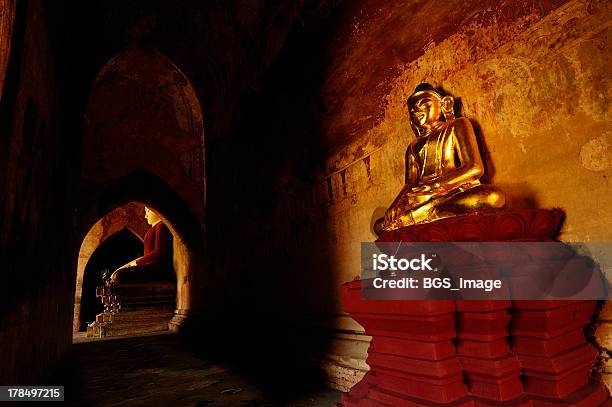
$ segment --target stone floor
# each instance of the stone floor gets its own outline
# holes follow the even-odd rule
[[[178,336],[168,333],[158,335],[101,339],[95,340],[77,335],[62,370],[64,378],[67,404],[77,406],[121,406],[129,407],[144,406],[201,407],[208,406],[255,407],[288,406],[302,407],[313,406],[333,406],[339,399],[339,393],[329,389],[322,389],[290,401],[276,401],[273,395],[266,394],[249,380],[221,363],[204,360],[183,347]]]

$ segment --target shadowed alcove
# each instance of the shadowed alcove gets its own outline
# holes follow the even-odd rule
[[[99,233],[104,234],[104,223],[109,231],[128,224],[139,237],[145,235],[148,226],[143,226],[144,218],[144,206],[148,207],[155,211],[172,234],[172,263],[173,269],[176,274],[176,300],[175,321],[177,325],[192,307],[192,288],[193,274],[197,273],[197,266],[199,262],[195,249],[201,247],[200,230],[199,224],[187,205],[170,187],[157,177],[145,171],[137,171],[126,176],[116,180],[100,192],[94,206],[102,218],[90,228],[89,233],[85,236],[81,251],[79,261],[84,256],[83,249],[86,243]],[[83,280],[80,267],[77,276],[77,299],[79,294],[78,287],[79,279]],[[77,316],[77,309],[75,305],[75,322],[72,329],[76,330]]]
[[[89,302],[95,295],[95,287],[89,287],[89,294],[83,295],[84,288],[83,283],[87,268],[90,267],[90,260],[107,241],[121,233],[125,237],[126,233],[139,241],[139,251],[129,250],[125,253],[120,245],[112,245],[117,250],[105,250],[111,258],[115,254],[126,261],[116,264],[115,268],[124,264],[128,261],[138,257],[134,255],[130,258],[125,258],[127,253],[138,253],[142,254],[144,237],[149,228],[145,218],[144,205],[137,202],[130,202],[111,211],[102,217],[89,229],[80,246],[77,265],[73,328],[74,332],[83,331],[86,327],[85,322],[92,322],[91,315],[89,320],[81,315],[81,305],[83,296],[89,296]],[[109,259],[107,263],[110,267],[118,261]],[[101,305],[95,307],[100,313]]]
[[[128,229],[124,228],[110,236],[98,247],[95,250],[87,262],[82,278],[82,292],[80,296],[80,321],[75,321],[75,326],[78,322],[78,331],[85,331],[87,328],[87,324],[93,322],[97,314],[103,312],[103,306],[100,301],[96,297],[96,288],[104,284],[104,274],[114,270],[124,264],[143,255],[143,244],[141,238]]]

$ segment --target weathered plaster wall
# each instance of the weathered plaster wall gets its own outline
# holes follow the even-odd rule
[[[385,99],[386,108],[382,120],[365,134],[359,142],[334,157],[332,165],[351,165],[351,150],[360,149],[366,153],[381,146],[383,157],[391,157],[396,166],[400,165],[406,137],[411,138],[406,119],[405,99],[420,81],[429,81],[462,98],[464,115],[478,122],[485,145],[485,158],[489,164],[489,179],[511,193],[517,205],[559,206],[565,209],[567,217],[562,238],[569,241],[605,241],[612,237],[607,223],[611,221],[609,174],[612,168],[609,162],[610,121],[610,76],[607,67],[610,56],[611,15],[608,2],[572,1],[542,18],[535,12],[513,21],[494,17],[489,24],[480,20],[471,21],[459,32],[442,41],[429,43],[421,57],[401,66],[401,75],[394,80],[392,89]],[[400,181],[401,171],[390,170],[389,179]]]
[[[264,147],[248,156],[236,154],[236,175],[245,184],[265,185],[265,176],[273,176],[277,183],[268,188],[278,204],[261,204],[267,211],[256,222],[246,206],[239,209],[243,242],[258,242],[251,258],[221,264],[236,281],[254,274],[253,264],[261,263],[257,296],[285,309],[282,319],[292,322],[319,338],[333,385],[344,389],[363,375],[367,338],[359,337],[360,328],[340,311],[339,286],[359,275],[359,242],[374,240],[370,226],[401,189],[404,174],[403,159],[406,147],[413,139],[404,102],[417,84],[426,81],[462,99],[464,115],[478,124],[487,168],[486,179],[507,191],[513,206],[561,207],[568,215],[560,238],[566,241],[611,241],[611,149],[612,137],[610,72],[612,7],[608,1],[484,1],[417,2],[390,5],[367,1],[343,3],[336,14],[318,46],[303,47],[286,58],[264,86],[264,91],[253,98],[261,108],[246,119],[244,134],[257,127]],[[285,165],[249,174],[242,169],[255,167],[269,149],[287,158]],[[251,196],[242,188],[235,197]]]

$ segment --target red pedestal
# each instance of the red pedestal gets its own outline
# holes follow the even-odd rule
[[[373,337],[366,361],[372,370],[341,399],[344,407],[387,406],[597,406],[610,402],[607,390],[600,383],[589,383],[588,374],[598,353],[586,342],[582,329],[588,324],[595,310],[595,301],[417,301],[361,300],[361,281],[353,281],[342,286],[343,308]],[[551,241],[561,222],[562,214],[557,210],[524,210],[520,211],[506,211],[447,219],[385,233],[377,242]]]
[[[523,369],[525,391],[531,395],[562,400],[567,398],[588,384],[590,370],[597,355],[596,350],[584,340],[583,328],[589,324],[596,307],[595,301],[574,302],[570,301],[514,301],[515,313],[512,322],[512,328],[514,342],[513,349],[521,361]],[[586,397],[590,396],[587,391]]]
[[[470,393],[475,396],[487,400],[502,402],[519,399],[523,394],[523,387],[520,379],[521,365],[517,357],[512,353],[508,344],[508,328],[511,317],[510,313],[511,301],[457,301],[457,351],[463,368]]]
[[[414,398],[436,404],[446,404],[467,396],[467,388],[462,380],[462,369],[451,340],[456,337],[454,312],[456,307],[453,301],[395,301],[361,300],[361,281],[345,284],[343,294],[343,300],[352,317],[361,324],[368,327],[368,332],[373,338],[368,354],[367,362],[371,369],[361,385],[356,386],[356,392],[345,396],[345,405],[364,405],[371,388],[376,388],[377,396],[372,399],[381,401],[388,395],[409,393]]]

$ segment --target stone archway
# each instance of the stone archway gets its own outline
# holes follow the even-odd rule
[[[186,315],[191,308],[194,280],[201,279],[203,265],[202,256],[206,195],[204,156],[204,132],[201,108],[195,90],[188,79],[172,62],[153,47],[136,45],[118,54],[105,64],[93,82],[85,113],[80,200],[77,212],[77,234],[84,237],[90,228],[98,219],[122,205],[133,201],[142,202],[156,211],[170,228],[174,237],[174,259],[177,276],[177,294],[176,315]]]
[[[190,207],[174,190],[158,177],[146,171],[140,170],[114,180],[98,192],[92,202],[88,205],[89,209],[79,223],[86,226],[81,230],[88,230],[87,226],[93,229],[98,220],[130,203],[136,203],[149,207],[158,213],[173,235],[173,256],[174,270],[176,274],[176,299],[175,322],[172,326],[180,325],[185,315],[189,315],[191,310],[195,307],[192,293],[199,282],[197,276],[203,273],[202,240],[203,230],[202,225],[191,211]],[[82,233],[82,239],[86,239],[87,233]]]
[[[88,324],[94,321],[97,315],[104,311],[104,306],[96,294],[96,289],[104,284],[103,279],[105,275],[130,261],[143,255],[144,247],[144,243],[138,235],[128,228],[124,228],[115,232],[101,243],[94,251],[86,263],[81,280],[79,315],[80,323],[78,327],[78,331],[86,331]],[[74,325],[76,326],[76,319]]]
[[[87,187],[94,187],[141,169],[157,176],[178,193],[200,220],[204,217],[206,194],[204,160],[204,134],[201,107],[193,87],[185,75],[167,58],[155,49],[147,46],[134,46],[117,55],[106,64],[93,82],[86,109],[83,148],[84,157],[82,177]]]
[[[73,327],[73,332],[78,332],[81,324],[81,301],[83,286],[84,273],[89,260],[96,249],[104,243],[112,236],[124,229],[128,229],[130,231],[142,241],[149,227],[144,217],[144,204],[137,202],[132,202],[115,209],[108,213],[97,221],[88,232],[81,244],[78,257],[74,310]]]

